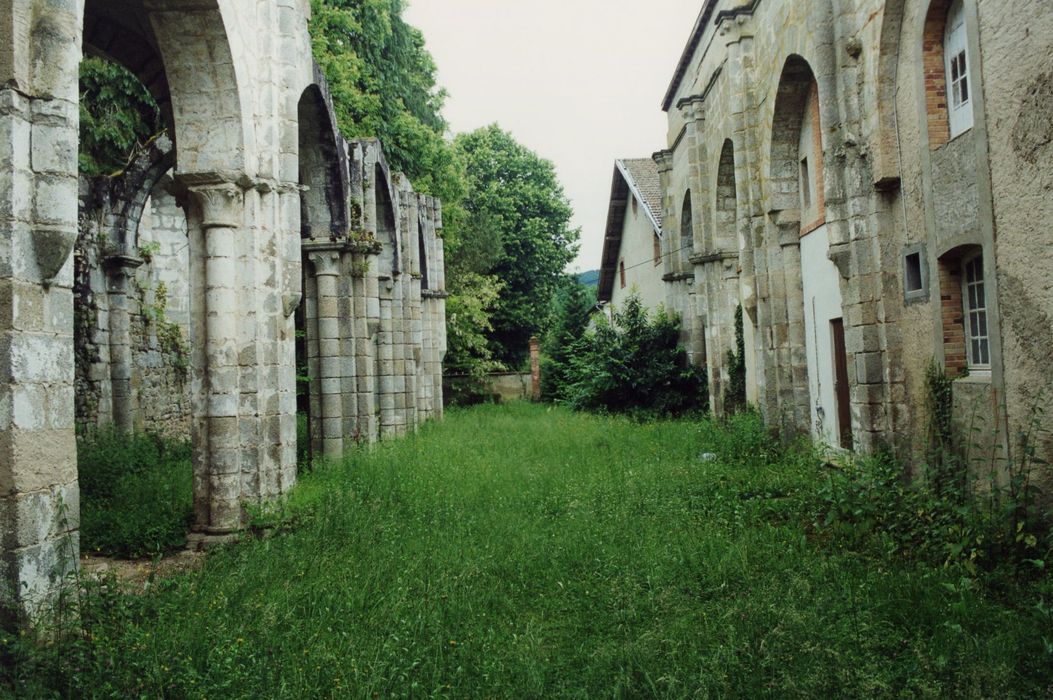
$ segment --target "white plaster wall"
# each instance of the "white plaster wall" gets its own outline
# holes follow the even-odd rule
[[[662,279],[664,271],[662,263],[654,265],[653,244],[654,228],[644,210],[644,205],[638,202],[634,215],[630,194],[630,202],[626,205],[619,256],[619,261],[624,261],[626,269],[626,287],[621,289],[620,278],[620,271],[616,270],[612,298],[612,304],[618,307],[634,292],[638,294],[645,308],[654,310],[664,303],[666,298],[665,284]]]
[[[832,445],[839,445],[832,338],[829,321],[842,317],[842,304],[838,270],[826,255],[829,245],[827,228],[822,226],[801,239],[801,253],[805,316],[807,359],[812,413],[811,431],[814,438]]]

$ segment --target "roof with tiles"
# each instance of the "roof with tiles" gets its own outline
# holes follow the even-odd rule
[[[643,204],[648,207],[656,223],[661,227],[662,223],[662,195],[659,174],[657,165],[652,158],[644,158],[640,159],[623,159],[619,161],[622,165],[627,175],[631,178],[630,187],[634,187],[641,197]]]

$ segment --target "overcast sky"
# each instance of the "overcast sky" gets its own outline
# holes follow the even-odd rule
[[[666,117],[659,106],[701,7],[701,0],[647,0],[638,3],[621,0],[410,0],[406,21],[421,29],[439,70],[439,83],[450,92],[445,114],[454,132],[468,131],[496,121],[530,149],[553,162],[575,210],[574,224],[582,229],[581,254],[572,267],[583,270],[599,268],[614,159],[626,157],[645,157],[665,147]]]

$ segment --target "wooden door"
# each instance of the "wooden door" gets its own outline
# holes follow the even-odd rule
[[[835,390],[839,441],[842,448],[849,450],[853,449],[853,441],[851,421],[851,406],[844,327],[843,319],[832,319],[831,324],[831,333],[833,344],[833,357],[835,373]]]

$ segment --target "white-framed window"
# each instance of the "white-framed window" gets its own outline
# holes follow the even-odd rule
[[[973,86],[969,74],[971,62],[967,46],[967,32],[962,0],[955,0],[948,11],[944,39],[944,55],[947,85],[947,106],[951,139],[968,130],[973,126]]]
[[[986,371],[990,369],[990,348],[983,259],[982,253],[962,259],[962,282],[964,321],[967,359],[970,370]]]

